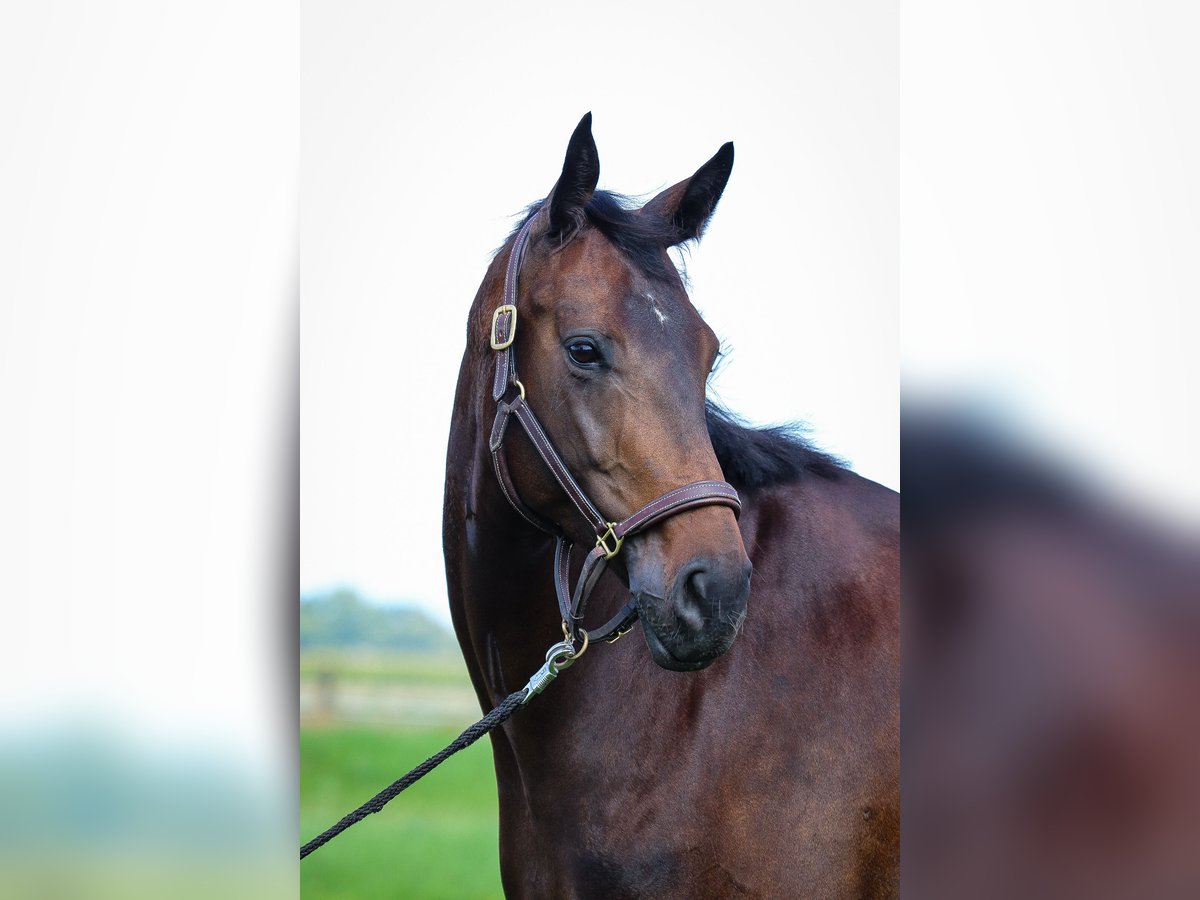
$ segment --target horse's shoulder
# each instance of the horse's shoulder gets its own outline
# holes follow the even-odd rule
[[[900,520],[899,495],[886,487],[848,471],[834,479],[807,478],[790,484],[773,485],[748,497],[743,509],[743,537],[756,570],[762,573],[755,589],[776,594],[786,606],[798,597],[851,597],[874,606],[897,606],[900,556]]]

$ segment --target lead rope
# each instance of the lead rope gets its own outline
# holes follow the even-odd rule
[[[545,663],[531,678],[526,686],[510,695],[479,721],[466,729],[451,744],[416,767],[326,830],[303,845],[299,851],[302,859],[369,815],[381,811],[384,806],[451,756],[470,745],[508,719],[518,710],[539,694],[564,670],[574,663],[586,651],[588,644],[585,636],[584,645],[576,652],[572,642],[565,640],[554,645],[547,651]]]

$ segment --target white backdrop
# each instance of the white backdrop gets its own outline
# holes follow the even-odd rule
[[[547,194],[559,172],[568,137],[583,112],[593,111],[602,188],[649,195],[691,174],[726,140],[736,141],[734,172],[713,223],[688,263],[694,301],[732,353],[713,385],[720,400],[757,423],[805,420],[818,444],[845,457],[864,476],[898,488],[898,96],[889,6],[793,9],[765,3],[739,4],[736,20],[670,6],[547,3],[480,7],[363,2],[330,4],[310,12],[305,70],[301,215],[302,365],[301,588],[310,592],[345,582],[378,599],[410,599],[446,618],[439,529],[445,442],[467,311],[491,255],[524,205]]]

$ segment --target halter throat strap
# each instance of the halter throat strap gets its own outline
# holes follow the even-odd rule
[[[614,641],[631,629],[637,617],[636,601],[631,598],[617,615],[599,628],[589,632],[581,626],[588,598],[608,562],[619,553],[625,538],[649,528],[668,517],[702,506],[725,505],[740,514],[740,502],[736,489],[724,481],[709,480],[691,483],[664,493],[619,522],[608,520],[576,481],[528,403],[525,390],[517,376],[514,346],[517,329],[518,274],[536,213],[517,232],[506,265],[503,303],[492,312],[489,340],[496,359],[491,394],[497,410],[489,442],[495,473],[507,501],[527,522],[556,537],[554,580],[559,609],[569,638],[584,633],[588,640]],[[570,584],[570,561],[573,545],[561,528],[529,507],[520,497],[509,471],[503,444],[509,421],[515,417],[552,476],[597,537],[596,544],[584,559],[583,567],[573,590]]]

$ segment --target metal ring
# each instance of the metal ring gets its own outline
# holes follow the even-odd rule
[[[579,631],[583,636],[583,644],[577,653],[573,651],[569,657],[572,662],[582,656],[587,649],[589,644],[590,636],[586,629],[580,627]],[[561,625],[564,636],[564,643],[570,643],[573,649],[574,641],[567,620],[563,620]]]
[[[583,642],[581,647],[577,652],[573,652],[570,658],[572,662],[580,658],[586,651],[589,645],[590,636],[587,630],[581,627],[580,631],[583,637]]]
[[[546,653],[546,662],[552,672],[556,674],[569,667],[574,662],[573,651],[573,644],[569,641],[562,641],[551,646]]]

